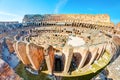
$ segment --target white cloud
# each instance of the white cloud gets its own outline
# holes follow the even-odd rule
[[[21,22],[23,17],[15,14],[2,11],[0,11],[0,21],[17,21]]]
[[[17,15],[10,13],[0,11],[0,15],[3,15],[14,16],[16,17]]]
[[[59,1],[56,5],[55,10],[54,8],[54,13],[57,14],[59,12],[60,8],[66,4],[68,0],[59,0]]]

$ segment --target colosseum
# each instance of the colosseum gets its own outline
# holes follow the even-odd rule
[[[120,31],[119,27],[115,27],[115,26],[110,20],[110,19],[109,15],[105,14],[92,15],[84,14],[47,14],[43,15],[25,15],[23,19],[23,26],[27,29],[21,29],[17,35],[11,37],[7,37],[5,41],[8,47],[10,53],[11,53],[15,52],[17,56],[22,63],[20,64],[24,64],[24,67],[30,74],[38,76],[41,73],[48,74],[51,79],[51,76],[55,80],[89,80],[93,78],[95,76],[102,70],[114,59],[116,54],[118,54],[118,52],[120,44],[120,39],[119,37]]]

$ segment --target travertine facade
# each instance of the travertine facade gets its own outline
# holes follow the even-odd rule
[[[43,21],[58,22],[71,22],[75,21],[75,22],[79,21],[80,23],[80,21],[87,22],[110,22],[110,18],[109,15],[105,14],[92,15],[86,14],[50,14],[46,15],[37,15],[37,16],[42,18],[38,18],[37,19],[36,15],[25,15],[23,21],[24,22],[28,22],[29,20],[29,22],[33,19],[30,20],[29,16],[30,18],[32,16],[34,19],[34,22],[36,19],[37,23],[39,21]],[[35,16],[36,18],[34,18]]]

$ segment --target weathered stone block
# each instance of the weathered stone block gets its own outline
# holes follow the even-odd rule
[[[27,55],[29,59],[31,64],[32,64],[32,66],[35,70],[39,70],[40,67],[44,59],[44,48],[40,46],[36,46],[38,45],[31,43],[27,45]]]
[[[51,75],[54,69],[54,60],[55,56],[54,53],[55,51],[53,47],[51,46],[49,46],[46,51],[46,56],[45,57],[48,69],[48,70]]]
[[[6,39],[6,43],[8,47],[9,52],[12,53],[14,52],[13,43],[11,39]]]
[[[1,58],[0,61],[0,80],[21,80],[23,79],[19,77],[13,70],[14,69],[11,69],[7,63],[5,63]]]
[[[20,55],[22,60],[25,65],[31,64],[30,63],[30,62],[27,56],[26,49],[26,43],[22,42],[18,42],[18,47],[17,45],[18,49],[18,53],[16,53]]]

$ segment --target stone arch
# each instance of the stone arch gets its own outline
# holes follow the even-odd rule
[[[77,67],[78,67],[82,58],[81,54],[77,52],[73,53],[73,58],[72,59],[76,66]]]
[[[83,67],[87,65],[90,61],[92,57],[92,53],[90,51],[85,62],[83,66]]]
[[[66,56],[62,53],[59,53],[62,55],[55,54],[54,65],[55,63],[54,67],[54,71],[59,71],[60,72],[64,70],[65,57]],[[58,52],[59,52],[59,51],[58,50]]]

